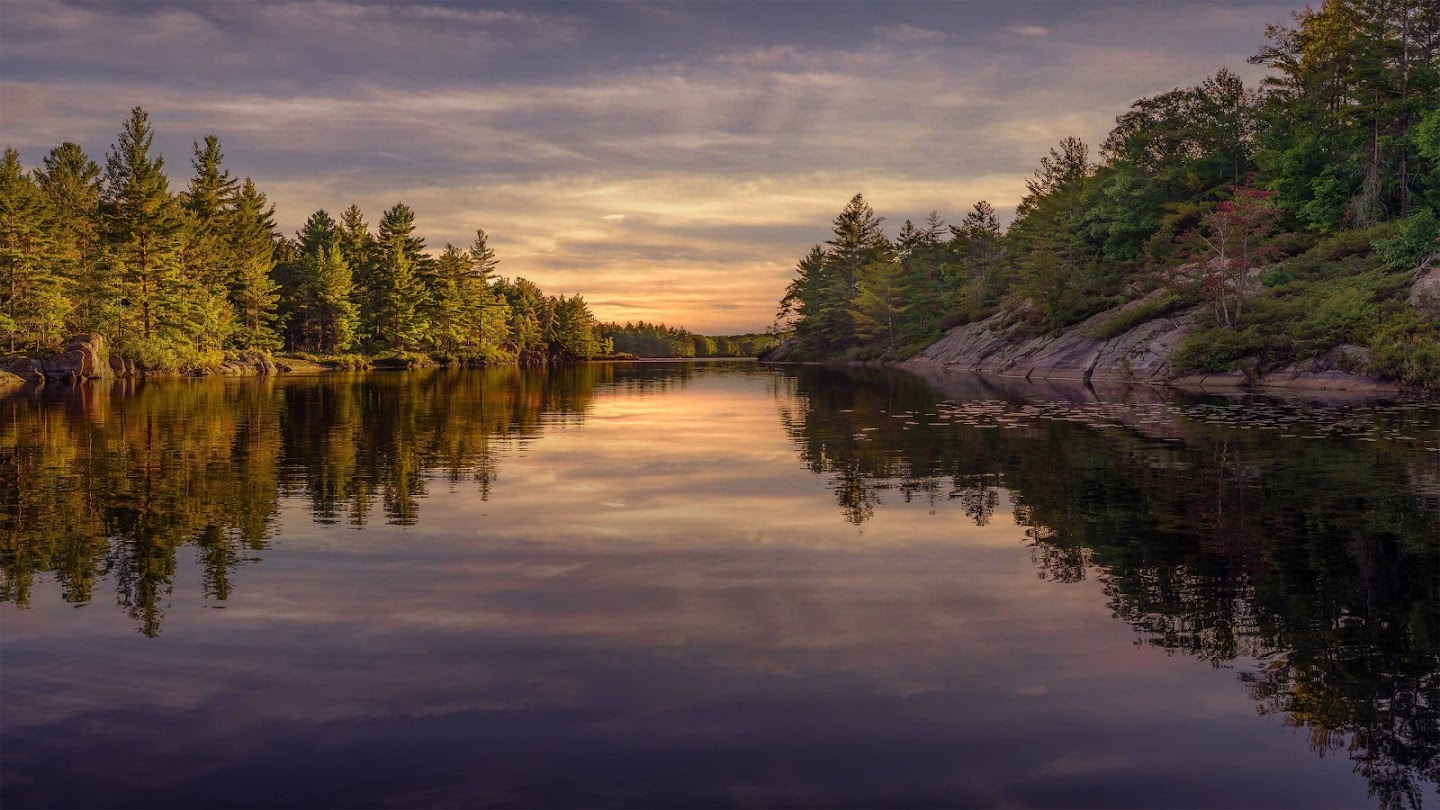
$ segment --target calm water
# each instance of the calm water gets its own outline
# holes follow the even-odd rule
[[[25,806],[725,805],[1439,807],[1440,795],[1440,408],[1402,405],[1311,405],[1268,400],[1166,399],[1148,390],[1106,401],[1089,392],[947,377],[704,364],[585,365],[544,372],[381,373],[256,381],[181,381],[80,387],[0,400],[0,805]]]

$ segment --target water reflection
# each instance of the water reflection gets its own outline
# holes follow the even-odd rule
[[[274,535],[279,498],[304,498],[316,522],[364,526],[377,518],[402,527],[416,524],[430,486],[464,484],[485,500],[499,473],[501,455],[539,439],[546,428],[582,423],[599,387],[618,385],[628,390],[660,390],[686,384],[694,367],[635,366],[588,364],[541,370],[434,371],[405,374],[339,374],[316,377],[235,381],[132,381],[45,389],[35,395],[0,401],[0,600],[28,606],[36,572],[52,573],[66,602],[89,603],[99,578],[113,579],[117,600],[147,637],[160,634],[179,549],[193,546],[203,569],[203,594],[220,602],[231,596],[237,567],[255,560]]]
[[[182,381],[79,387],[0,401],[0,580],[6,601],[0,793],[6,806],[319,805],[1348,805],[1421,806],[1440,780],[1440,452],[1440,412],[1433,408],[1250,403],[1002,385],[973,378],[804,369],[782,373],[747,364],[595,365],[536,371],[382,373],[257,381]],[[1283,721],[1304,735],[1305,744],[1269,733]]]
[[[1385,807],[1419,807],[1425,783],[1440,785],[1440,487],[1440,409],[1418,405],[1348,406],[1162,397],[1147,389],[1104,400],[1086,387],[1039,392],[1025,384],[935,373],[928,382],[900,373],[811,369],[796,372],[799,401],[781,406],[783,422],[810,470],[828,477],[841,513],[856,525],[871,519],[888,491],[905,499],[959,499],[978,526],[986,525],[1006,489],[1040,577],[1064,584],[1098,576],[1115,617],[1133,626],[1141,643],[1243,669],[1239,677],[1261,714],[1281,715],[1289,726],[1306,731],[1315,754],[1348,756]]]

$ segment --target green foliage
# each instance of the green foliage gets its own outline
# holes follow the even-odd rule
[[[342,370],[359,370],[367,368],[371,365],[370,361],[362,355],[350,353],[327,356],[322,362],[334,368]]]
[[[1419,158],[1427,154],[1428,120],[1440,106],[1440,72],[1437,68],[1437,25],[1435,13],[1424,3],[1377,3],[1366,0],[1331,0],[1319,8],[1294,13],[1292,26],[1274,25],[1266,31],[1269,41],[1251,61],[1273,68],[1265,83],[1267,92],[1257,108],[1263,125],[1259,130],[1257,160],[1266,185],[1280,193],[1280,204],[1305,227],[1322,233],[1367,226],[1397,215],[1408,216],[1417,201],[1434,194],[1433,173],[1427,173]]]
[[[309,352],[325,355],[345,352],[356,344],[360,313],[356,304],[353,273],[345,258],[341,234],[330,215],[322,209],[313,213],[296,235],[293,254],[280,269],[282,297],[286,304],[283,314],[286,330],[286,345],[289,350]]]
[[[45,156],[43,168],[27,175],[15,150],[7,150],[0,172],[0,349],[44,353],[75,332],[101,332],[120,353],[155,371],[189,371],[282,348],[349,368],[364,364],[346,353],[361,349],[407,362],[434,354],[452,363],[479,364],[595,356],[608,350],[582,298],[552,298],[523,278],[511,283],[493,276],[499,261],[480,228],[467,251],[449,246],[438,259],[427,253],[412,210],[400,203],[385,211],[376,237],[353,204],[336,220],[323,210],[313,213],[291,240],[275,233],[275,208],[249,178],[236,179],[226,167],[218,138],[212,135],[192,144],[193,177],[180,195],[171,194],[162,156],[152,154],[153,133],[145,110],[135,107],[108,155],[104,171],[74,143],[64,143]]]
[[[695,356],[695,343],[693,334],[683,329],[668,327],[662,323],[653,324],[643,321],[623,324],[603,323],[598,325],[601,336],[611,341],[614,351],[649,358],[679,358]]]
[[[230,234],[237,196],[240,190],[239,182],[222,166],[223,156],[217,136],[212,135],[205,137],[205,145],[192,144],[192,166],[195,173],[187,189],[179,198],[186,220],[182,257],[184,275],[207,295],[222,296],[228,291],[233,281],[233,265],[236,259]]]
[[[589,359],[608,352],[610,348],[598,333],[596,322],[582,296],[576,295],[568,298],[562,296],[555,298],[549,310],[550,316],[546,322],[544,334],[552,356],[562,359]]]
[[[341,254],[347,264],[351,269],[354,288],[351,297],[357,308],[358,318],[358,342],[367,345],[373,343],[377,333],[380,291],[378,287],[380,280],[375,271],[379,252],[377,240],[370,232],[360,208],[352,204],[342,214],[339,230]]]
[[[427,309],[432,300],[426,283],[430,264],[423,255],[424,241],[415,235],[414,213],[404,203],[398,203],[385,213],[380,225],[379,252],[375,272],[376,280],[372,287],[376,294],[375,333],[372,337],[372,345],[381,353],[408,352],[417,350],[424,345],[430,324]]]
[[[522,362],[546,359],[548,349],[544,324],[549,320],[553,301],[546,296],[539,286],[524,278],[517,278],[512,282],[505,279],[498,280],[494,287],[496,294],[505,302],[508,315],[505,332],[506,338],[503,347],[514,354]]]
[[[477,230],[477,236],[469,251],[463,251],[449,244],[435,264],[430,286],[430,297],[427,312],[430,321],[429,344],[434,352],[455,357],[496,357],[506,329],[505,303],[497,298],[489,288],[489,279],[498,263],[483,230]]]
[[[716,356],[718,349],[716,341],[711,337],[703,335],[691,335],[693,355],[697,357],[712,357]]]
[[[234,267],[229,283],[230,297],[236,316],[236,329],[233,336],[233,345],[239,348],[269,350],[279,348],[281,342],[274,329],[277,316],[276,308],[279,298],[279,286],[272,277],[275,266],[275,225],[273,220],[274,206],[268,206],[265,196],[257,190],[252,180],[247,177],[235,198],[230,235],[230,246]]]
[[[58,272],[68,282],[66,292],[70,307],[65,329],[69,333],[106,332],[116,323],[120,304],[119,280],[114,263],[106,260],[105,243],[101,234],[101,169],[77,144],[67,142],[52,150],[43,160],[43,167],[35,172],[35,179],[46,197],[55,223],[56,241],[60,262]]]
[[[163,158],[149,155],[153,136],[145,110],[135,107],[107,158],[104,191],[101,204],[109,257],[118,267],[124,299],[130,302],[119,311],[113,334],[117,340],[136,330],[147,343],[155,337],[178,343],[185,339],[184,289],[187,281],[181,274],[180,254],[184,245],[182,209],[169,191]]]
[[[1273,69],[1257,92],[1226,69],[1192,87],[1140,99],[1118,117],[1094,164],[1086,143],[1068,137],[1041,158],[1008,230],[1001,234],[985,204],[941,239],[938,213],[925,228],[907,221],[887,248],[877,217],[858,195],[835,222],[836,237],[803,257],[780,305],[780,327],[794,330],[789,358],[900,356],[950,327],[1003,312],[1003,326],[1031,335],[1059,330],[1169,283],[1169,296],[1113,316],[1096,334],[1115,335],[1180,302],[1205,300],[1234,335],[1212,329],[1186,339],[1178,360],[1189,369],[1227,369],[1248,358],[1258,363],[1289,362],[1347,341],[1364,343],[1357,324],[1398,293],[1397,278],[1381,278],[1386,270],[1412,270],[1434,252],[1435,211],[1440,210],[1440,16],[1428,4],[1332,0],[1265,31],[1267,42],[1253,61]],[[861,269],[872,261],[902,266],[889,301],[872,290],[860,304]],[[861,240],[876,249],[863,263],[836,260],[843,244],[852,259]],[[856,222],[867,222],[868,241],[843,237]]]
[[[898,262],[873,261],[862,269],[856,293],[848,311],[855,324],[856,337],[864,344],[883,342],[890,351],[897,349],[898,323],[910,306],[906,301],[911,289],[904,279],[904,267]]]
[[[127,333],[115,341],[110,348],[111,353],[133,360],[137,367],[147,372],[183,372],[201,368],[217,366],[225,360],[225,353],[217,348],[199,349],[193,342],[169,340],[159,336],[146,337],[136,333]]]
[[[1257,298],[1233,329],[1212,328],[1187,335],[1171,360],[1179,369],[1198,372],[1224,372],[1247,367],[1272,368],[1319,356],[1345,344],[1371,348],[1373,361],[1370,371],[1383,377],[1426,386],[1440,383],[1430,362],[1436,331],[1420,312],[1400,299],[1406,287],[1405,274],[1386,274],[1372,267],[1371,271],[1315,281],[1293,281],[1275,289],[1274,295]]]
[[[596,328],[602,341],[609,341],[615,354],[626,354],[641,358],[736,357],[755,357],[778,343],[778,338],[768,334],[754,334],[709,336],[694,334],[685,329],[641,321],[622,324],[610,323],[597,324]]]
[[[1091,330],[1091,336],[1100,340],[1110,340],[1128,332],[1136,327],[1193,305],[1194,300],[1173,294],[1163,294],[1146,298],[1139,302],[1119,310],[1103,323]]]
[[[857,340],[854,321],[850,312],[852,301],[858,291],[862,270],[872,262],[891,260],[894,251],[881,228],[882,218],[877,216],[861,194],[855,194],[832,223],[832,237],[823,247],[816,245],[797,267],[798,276],[791,284],[781,303],[781,317],[792,317],[796,337],[809,351],[822,354],[841,352],[855,345]]]
[[[0,338],[9,350],[47,348],[64,338],[63,329],[70,307],[67,295],[68,280],[61,274],[62,250],[57,242],[56,225],[50,206],[39,186],[23,172],[16,150],[6,148],[0,168],[0,313],[5,317],[0,323]]]
[[[411,369],[431,367],[437,364],[436,360],[423,352],[399,350],[383,352],[375,356],[372,361],[377,368],[398,369]]]
[[[1440,256],[1440,222],[1433,211],[1425,210],[1402,221],[1394,236],[1378,238],[1373,241],[1373,248],[1383,267],[1393,271],[1409,270],[1434,261]]]
[[[1371,371],[1383,377],[1402,381],[1433,390],[1440,389],[1440,317],[1428,316],[1416,308],[1392,301],[1374,313],[1368,329],[1371,354]]]

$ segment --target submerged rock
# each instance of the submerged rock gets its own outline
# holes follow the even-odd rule
[[[7,361],[4,370],[8,373],[17,377],[26,382],[44,382],[45,378],[43,369],[39,361],[33,358],[21,357]]]

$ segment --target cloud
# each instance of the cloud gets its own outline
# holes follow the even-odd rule
[[[863,191],[892,227],[936,209],[955,220],[979,198],[1012,210],[1036,159],[1067,134],[1097,142],[1134,98],[1195,82],[1224,65],[1255,75],[1242,61],[1265,24],[1287,6],[1185,4],[1171,7],[1046,4],[1043,28],[1035,23],[1035,6],[1006,4],[914,5],[878,11],[863,4],[827,6],[826,15],[789,6],[592,6],[302,3],[247,4],[18,4],[6,10],[6,46],[0,54],[0,140],[16,146],[29,166],[65,139],[81,143],[100,160],[132,104],[149,109],[175,185],[183,185],[190,143],[208,133],[220,135],[232,171],[251,176],[278,205],[281,228],[295,230],[311,210],[358,204],[374,219],[398,199],[412,205],[431,244],[466,243],[477,225],[490,232],[505,271],[606,301],[649,294],[632,279],[675,277],[690,287],[664,319],[711,331],[749,331],[767,325],[797,257],[827,235],[829,221],[855,191]],[[721,313],[718,302],[743,306]]]
[[[948,39],[948,34],[942,31],[933,30],[902,23],[903,24],[881,26],[876,28],[877,37],[882,40],[904,43],[940,43]]]

